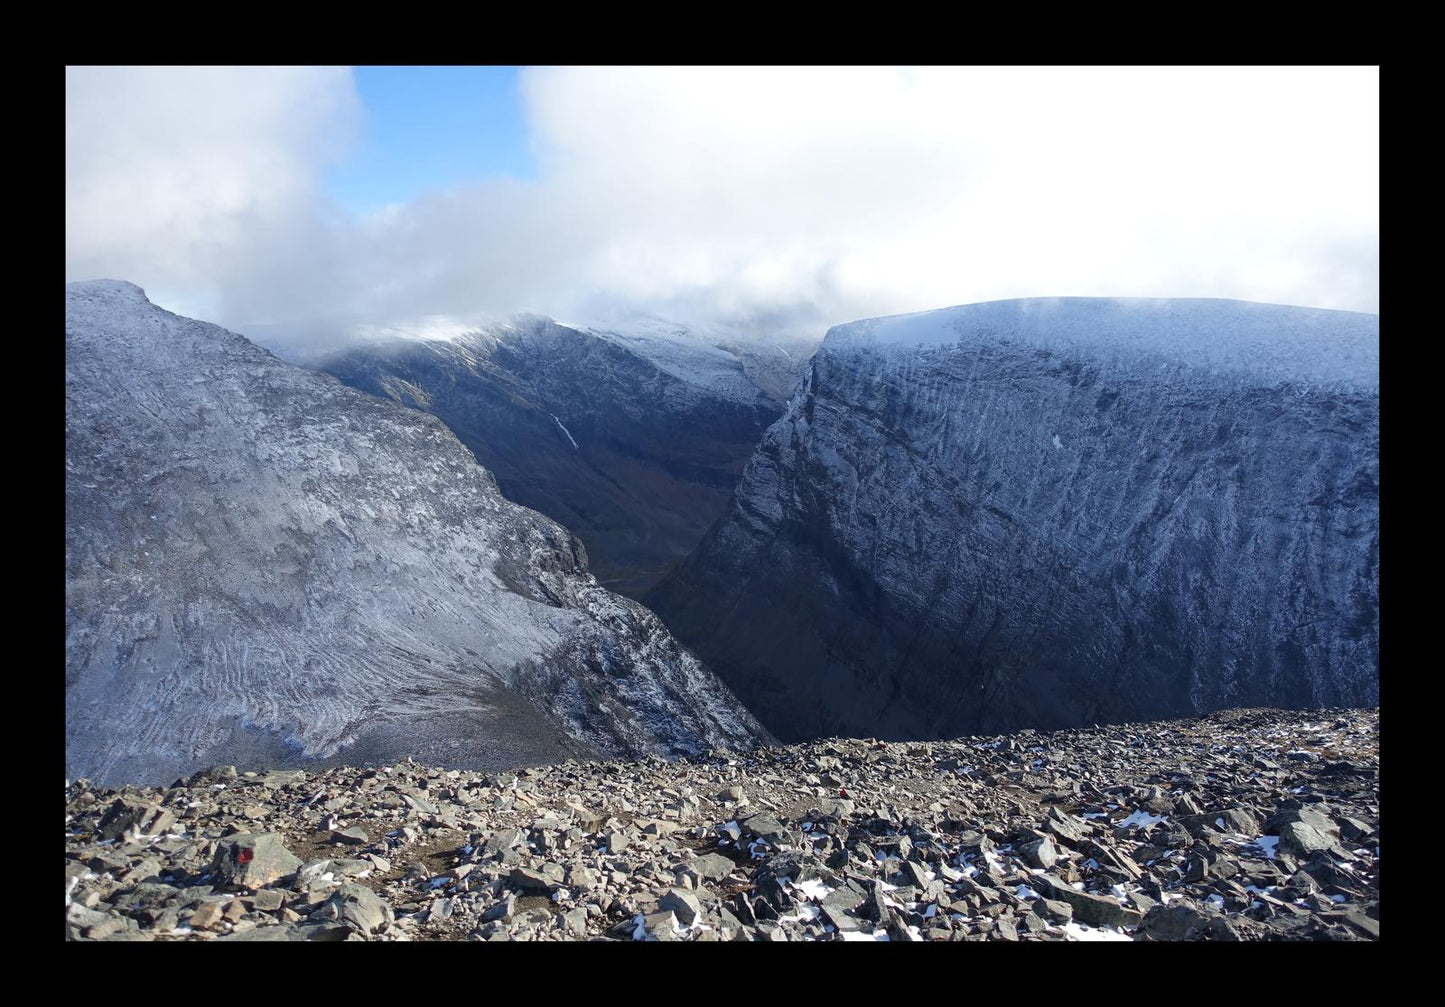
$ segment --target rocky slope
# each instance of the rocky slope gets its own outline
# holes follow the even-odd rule
[[[448,341],[395,339],[357,346],[313,363],[352,386],[431,413],[446,423],[496,477],[506,497],[558,520],[585,543],[593,573],[607,586],[635,597],[692,550],[722,513],[746,461],[782,406],[771,394],[792,380],[801,362],[784,350],[736,340],[721,348],[705,336],[659,322],[610,328],[570,327],[539,316],[526,316]]]
[[[415,756],[478,768],[550,761],[572,755],[681,755],[719,744],[746,748],[767,735],[712,674],[674,641],[651,612],[596,585],[579,542],[551,520],[505,500],[491,476],[438,420],[282,362],[234,333],[158,309],[131,283],[100,281],[66,287],[66,771],[104,781],[162,782],[216,761],[272,767]]]
[[[1064,299],[993,302],[835,327],[813,358],[808,382],[750,460],[727,513],[692,556],[645,600],[775,734],[786,741],[832,734],[935,739],[961,733],[1187,715],[1236,705],[1306,707],[1378,702],[1378,316],[1213,300]]]
[[[76,940],[1025,940],[1374,940],[1379,934],[1378,711],[1237,711],[1202,719],[925,743],[831,740],[746,754],[718,751],[676,762],[577,763],[497,774],[415,765],[238,774],[228,766],[197,773],[166,788],[100,789],[83,780],[66,784],[66,933]]]

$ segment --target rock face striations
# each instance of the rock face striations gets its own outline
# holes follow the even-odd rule
[[[1216,300],[1065,299],[995,302],[836,326],[813,359],[807,382],[750,460],[727,513],[691,558],[646,599],[770,729],[785,740],[840,734],[919,739],[1025,727],[1051,728],[1187,714],[1238,705],[1304,707],[1378,702],[1378,316]]]
[[[544,317],[526,316],[448,341],[392,340],[355,347],[314,364],[352,386],[428,412],[443,420],[495,476],[507,498],[547,514],[576,534],[586,545],[592,570],[602,584],[637,597],[694,548],[724,510],[744,464],[782,407],[764,388],[776,391],[789,371],[802,365],[784,350],[744,343],[725,351],[699,335],[655,325],[623,332],[565,326]]]
[[[67,772],[109,782],[162,782],[216,761],[268,767],[414,756],[474,767],[526,764],[579,755],[682,755],[718,745],[747,748],[768,736],[709,671],[677,644],[651,612],[600,587],[587,572],[585,550],[564,528],[503,498],[491,476],[438,420],[282,362],[234,333],[158,309],[131,283],[100,281],[67,286],[66,345],[66,742]]]

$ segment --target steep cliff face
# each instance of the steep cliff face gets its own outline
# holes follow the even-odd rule
[[[607,587],[637,597],[694,548],[724,510],[743,467],[768,425],[781,414],[781,404],[765,393],[738,356],[711,345],[698,335],[654,326],[622,332],[564,326],[544,317],[526,316],[450,341],[391,340],[353,348],[315,364],[351,386],[430,412],[446,423],[496,477],[506,497],[560,521],[585,543],[593,572]],[[775,371],[762,371],[766,384],[777,385]],[[777,351],[780,362],[796,365],[786,351]]]
[[[207,764],[394,760],[409,755],[477,769],[604,753],[679,755],[714,745],[748,748],[766,735],[732,695],[642,607],[601,588],[587,572],[585,550],[561,526],[502,498],[492,477],[438,420],[280,361],[237,334],[162,311],[130,283],[98,281],[67,286],[66,347],[67,773],[103,780],[163,782]]]
[[[1371,705],[1378,702],[1378,316],[1213,300],[1052,299],[997,302],[837,326],[815,356],[805,390],[770,430],[747,467],[727,513],[692,557],[646,599],[780,739],[839,734],[919,738],[1188,714],[1235,706]]]

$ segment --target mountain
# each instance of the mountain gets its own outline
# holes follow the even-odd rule
[[[1193,714],[1234,706],[1364,706],[1379,702],[1378,316],[1228,301],[1060,298],[992,302],[842,325],[829,330],[802,389],[753,455],[724,517],[686,561],[645,600],[783,741],[838,734],[916,740],[1024,727],[1055,728]]]
[[[746,461],[783,404],[773,396],[796,382],[811,346],[793,344],[793,350],[726,333],[704,333],[645,317],[608,328],[563,325],[541,316],[522,316],[449,340],[381,339],[322,358],[313,365],[352,386],[440,417],[495,476],[506,497],[560,521],[582,540],[600,583],[637,597],[694,548],[723,511]]]
[[[436,418],[348,388],[332,378],[286,364],[232,332],[161,310],[128,282],[96,281],[66,287],[66,773],[102,781],[166,782],[200,766],[220,762],[272,766],[396,760],[408,756],[477,768],[544,762],[576,755],[683,755],[715,746],[746,749],[768,737],[731,694],[641,606],[601,588],[587,570],[585,550],[565,528],[502,497],[493,478]]]

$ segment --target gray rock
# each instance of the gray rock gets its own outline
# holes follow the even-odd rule
[[[550,892],[562,887],[562,880],[539,871],[521,867],[511,870],[510,881],[525,891],[540,892]]]
[[[215,940],[220,941],[270,942],[275,941],[305,941],[313,938],[306,928],[291,924],[277,924],[279,925],[258,926],[239,932],[233,932],[216,937]]]
[[[680,937],[676,932],[676,919],[672,911],[662,911],[644,916],[641,928],[644,940],[655,941],[677,941]]]
[[[366,887],[348,883],[331,895],[317,914],[321,920],[333,920],[344,924],[362,934],[369,936],[375,934],[394,919],[392,907]]]
[[[600,883],[597,877],[587,868],[579,866],[573,866],[567,874],[567,883],[569,887],[585,892],[594,889]]]
[[[1320,829],[1301,821],[1285,823],[1279,827],[1280,847],[1285,851],[1306,857],[1318,851],[1331,851],[1339,848],[1338,842],[1325,832]]]
[[[672,888],[659,901],[659,909],[671,911],[684,925],[689,926],[699,919],[703,911],[698,899],[690,892],[680,889]]]
[[[1065,901],[1049,898],[1041,898],[1032,903],[1032,911],[1039,914],[1047,920],[1060,924],[1070,921],[1073,917],[1073,908],[1071,904]]]
[[[253,897],[253,904],[258,911],[267,912],[272,912],[281,908],[284,903],[284,897],[282,892],[270,889],[260,889]]]
[[[1078,844],[1077,848],[1081,854],[1095,859],[1101,867],[1120,876],[1124,880],[1138,880],[1142,875],[1140,868],[1128,855],[1112,847],[1090,840],[1084,840]]]
[[[1056,808],[1051,807],[1043,827],[1068,844],[1075,844],[1084,839],[1088,834],[1086,822],[1073,816],[1061,812]]]
[[[1020,851],[1032,866],[1046,870],[1051,869],[1059,861],[1058,852],[1050,839],[1046,837],[1021,845]]]
[[[1209,925],[1210,917],[1194,907],[1184,904],[1159,905],[1150,910],[1139,924],[1138,936],[1157,941],[1179,941],[1192,939],[1203,933]]]
[[[564,930],[570,935],[579,937],[587,935],[588,915],[585,909],[578,908],[567,911],[559,916],[560,923]]]
[[[515,912],[516,896],[509,893],[497,903],[486,910],[481,918],[484,923],[509,920]]]
[[[1096,926],[1121,927],[1138,925],[1143,916],[1135,910],[1121,907],[1117,899],[1076,890],[1055,876],[1044,874],[1037,878],[1039,890],[1051,898],[1068,903],[1073,908],[1073,917],[1081,922]]]
[[[775,846],[794,842],[794,831],[785,826],[774,817],[768,814],[757,814],[741,822],[742,827],[750,834]]]
[[[365,877],[375,870],[374,864],[367,860],[336,858],[322,858],[305,863],[296,872],[296,887],[303,890],[318,885],[344,882],[349,879],[356,879]]]
[[[256,834],[238,834],[223,838],[219,843],[212,864],[212,869],[220,883],[231,886],[259,888],[294,874],[302,865],[300,860],[286,848],[281,836],[269,833]]]
[[[687,866],[705,880],[712,881],[723,879],[737,869],[734,863],[726,858],[716,854],[704,854],[687,862]]]

